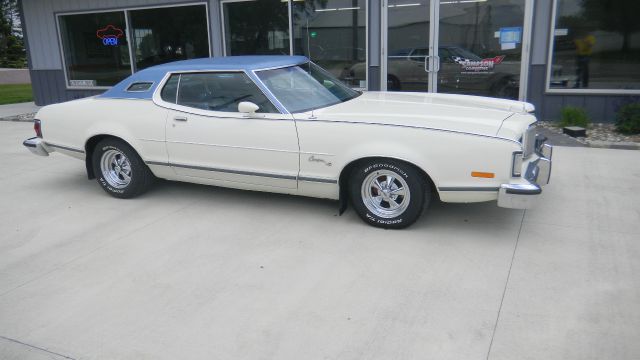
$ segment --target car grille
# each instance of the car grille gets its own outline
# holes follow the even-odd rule
[[[523,156],[525,159],[532,155],[535,150],[535,139],[536,141],[535,127],[531,126],[524,132],[523,137]]]

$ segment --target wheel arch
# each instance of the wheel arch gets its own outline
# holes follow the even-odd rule
[[[438,188],[430,175],[422,167],[411,161],[393,156],[364,156],[353,160],[346,164],[342,169],[338,178],[340,213],[343,213],[346,209],[348,205],[348,186],[349,176],[354,169],[361,164],[369,161],[382,160],[390,160],[402,162],[414,168],[419,172],[430,192],[439,198]]]
[[[85,154],[85,165],[87,173],[88,179],[95,179],[96,177],[94,172],[92,163],[93,153],[95,149],[97,144],[104,139],[111,138],[119,140],[125,143],[133,148],[139,156],[140,155],[139,151],[129,142],[125,139],[121,137],[115,135],[109,134],[96,134],[87,139],[84,146]]]

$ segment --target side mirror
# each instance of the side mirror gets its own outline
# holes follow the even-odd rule
[[[251,116],[255,115],[255,113],[259,108],[259,106],[251,102],[243,101],[238,104],[238,112],[243,113]]]

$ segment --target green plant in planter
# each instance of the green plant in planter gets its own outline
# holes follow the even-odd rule
[[[561,109],[561,114],[560,127],[573,126],[577,126],[587,128],[590,123],[590,120],[585,110],[582,108],[568,106]]]
[[[640,103],[632,103],[624,106],[620,108],[616,115],[616,128],[618,132],[625,134],[640,134]]]

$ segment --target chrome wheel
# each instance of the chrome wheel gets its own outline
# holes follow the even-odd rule
[[[131,181],[131,164],[129,160],[122,152],[113,149],[109,149],[102,154],[100,166],[103,177],[110,186],[117,189],[122,189],[128,186]]]
[[[408,208],[410,200],[410,190],[406,182],[401,175],[389,170],[381,170],[373,172],[366,177],[362,183],[361,192],[362,199],[367,209],[375,215],[384,218],[394,218],[399,216]]]

